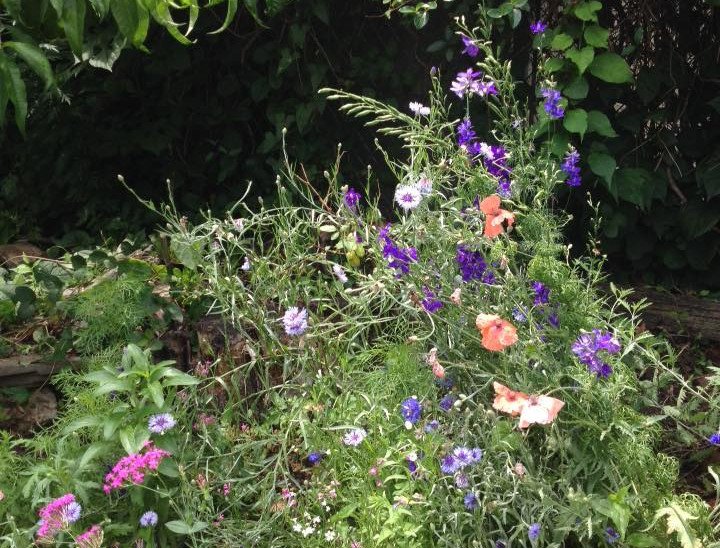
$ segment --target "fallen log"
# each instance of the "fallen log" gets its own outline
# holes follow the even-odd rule
[[[15,356],[0,359],[0,387],[36,387],[45,384],[51,376],[66,367],[71,367],[79,364],[79,358],[73,357],[60,361],[50,361],[48,357],[37,354],[27,354],[29,355]]]

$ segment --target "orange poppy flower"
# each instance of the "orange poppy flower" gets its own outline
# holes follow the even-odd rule
[[[511,226],[515,220],[514,215],[508,211],[500,208],[501,201],[499,195],[491,195],[483,200],[480,204],[480,211],[486,215],[485,229],[484,232],[485,236],[492,238],[501,234],[504,231],[503,222],[507,221],[507,226]]]
[[[528,395],[522,392],[514,391],[503,385],[494,381],[493,386],[496,395],[493,404],[493,408],[501,412],[509,414],[512,416],[519,416],[528,398]]]
[[[565,403],[558,399],[547,396],[540,395],[536,396],[530,396],[522,409],[518,426],[521,429],[526,428],[532,424],[549,424],[554,420]]]
[[[482,344],[485,349],[492,351],[500,351],[514,344],[518,339],[516,328],[509,322],[496,315],[480,313],[476,319],[476,326],[482,335]]]

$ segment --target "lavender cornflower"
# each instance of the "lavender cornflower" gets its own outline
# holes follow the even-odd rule
[[[517,307],[512,311],[513,318],[517,321],[521,323],[525,323],[527,321],[527,317],[528,313],[527,308],[523,307]]]
[[[560,103],[562,97],[558,90],[551,88],[544,88],[542,91],[542,95],[545,99],[544,106],[544,110],[550,119],[561,119],[564,115],[564,110]]]
[[[361,196],[355,189],[351,187],[345,192],[343,198],[344,202],[348,209],[354,211],[359,203]]]
[[[578,164],[580,157],[579,152],[573,150],[567,154],[561,167],[562,171],[568,175],[566,182],[567,185],[573,187],[577,187],[581,185],[580,170]]]
[[[720,446],[720,433],[713,433],[708,439],[708,444],[716,446]]]
[[[424,432],[429,434],[430,433],[435,432],[439,427],[439,423],[437,420],[433,420],[426,424],[424,428]]]
[[[534,523],[529,526],[528,533],[528,537],[531,542],[534,543],[540,538],[541,527],[539,523]]]
[[[453,455],[447,455],[441,459],[440,467],[442,472],[447,475],[453,475],[459,468],[458,462]]]
[[[458,146],[466,146],[470,143],[476,138],[476,134],[472,126],[472,124],[469,118],[465,118],[458,126],[456,129]]]
[[[139,522],[142,527],[154,527],[158,522],[158,514],[151,510],[144,512],[140,518]]]
[[[453,405],[455,401],[455,397],[451,394],[446,394],[440,401],[439,405],[441,409],[448,412]]]
[[[418,207],[422,200],[422,195],[416,187],[411,185],[397,185],[394,198],[396,202],[401,208],[407,212],[412,210]]]
[[[478,505],[477,496],[472,492],[468,492],[464,497],[463,502],[466,509],[472,511],[476,509]]]
[[[423,307],[427,312],[432,313],[436,312],[444,306],[443,302],[437,298],[434,292],[425,286],[423,289],[425,296],[422,300],[421,303]]]
[[[620,538],[620,534],[611,527],[606,527],[604,535],[606,542],[611,545],[615,544]]]
[[[465,473],[461,472],[457,472],[455,475],[454,481],[457,488],[462,489],[466,489],[469,485],[469,478]]]
[[[483,73],[479,71],[475,71],[469,67],[466,71],[458,73],[455,80],[451,83],[451,91],[457,95],[461,99],[467,95],[471,95],[479,92],[479,87],[480,83],[478,79]]]
[[[65,506],[62,510],[62,517],[64,521],[68,524],[74,523],[79,519],[81,515],[82,509],[81,505],[76,502],[71,502]]]
[[[587,366],[590,372],[595,374],[599,378],[607,378],[612,372],[611,366],[603,362],[597,354],[602,350],[609,354],[615,354],[619,352],[621,348],[619,341],[609,333],[594,329],[592,333],[581,334],[572,345],[572,351],[578,358],[581,363]]]
[[[454,448],[453,453],[459,468],[463,468],[473,463],[473,458],[472,451],[466,447],[461,446]]]
[[[531,284],[531,286],[535,294],[534,303],[535,306],[540,306],[548,303],[550,295],[550,289],[548,288],[542,283],[538,281],[536,281]]]
[[[324,453],[316,451],[314,451],[309,454],[307,458],[308,462],[312,465],[314,465],[320,462],[324,456]]]
[[[430,108],[425,106],[421,103],[417,102],[409,102],[409,109],[417,116],[428,116],[430,113]]]
[[[332,268],[334,274],[340,282],[344,284],[348,282],[348,279],[346,274],[343,268],[339,264],[335,264]]]
[[[362,443],[367,436],[367,432],[361,428],[356,429],[352,430],[344,435],[343,440],[344,444],[350,446],[356,447]]]
[[[305,308],[289,307],[285,313],[282,319],[285,331],[288,335],[293,336],[301,335],[308,329],[307,315],[307,311]]]
[[[531,33],[536,35],[538,34],[542,34],[547,28],[547,24],[540,20],[538,20],[530,25],[530,29]]]
[[[401,414],[405,422],[405,426],[409,429],[414,424],[418,422],[421,417],[421,406],[415,397],[409,397],[402,402],[401,407]]]
[[[150,416],[148,423],[148,429],[151,433],[162,434],[174,427],[176,423],[174,419],[170,413],[163,413]]]
[[[466,54],[470,57],[474,58],[478,56],[479,52],[479,48],[477,47],[472,39],[464,35],[461,35],[461,39],[465,47],[461,53]]]

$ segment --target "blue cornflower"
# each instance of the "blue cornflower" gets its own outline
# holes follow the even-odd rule
[[[458,463],[459,469],[469,465],[473,463],[473,454],[471,450],[466,447],[460,446],[453,449],[453,455]]]
[[[708,443],[715,446],[720,446],[720,433],[713,433],[708,439]]]
[[[466,509],[471,511],[476,509],[478,505],[477,496],[472,492],[468,492],[464,497],[463,501]]]
[[[148,429],[150,433],[163,434],[174,427],[176,423],[174,419],[170,413],[164,413],[160,414],[156,414],[151,416],[148,421]]]
[[[527,308],[523,307],[517,307],[512,311],[513,318],[517,321],[521,323],[525,323],[527,321],[527,317],[528,313]]]
[[[573,150],[567,154],[561,166],[562,171],[568,175],[566,182],[567,185],[573,187],[577,187],[581,185],[580,170],[578,163],[581,155],[574,150]]]
[[[308,456],[307,459],[310,464],[314,465],[320,462],[324,456],[324,453],[316,451],[312,451]]]
[[[540,306],[548,303],[550,296],[550,289],[548,288],[542,283],[538,281],[534,281],[531,286],[535,294],[534,303],[535,306]]]
[[[532,34],[540,34],[544,32],[547,28],[547,24],[540,20],[538,20],[530,25],[530,30]]]
[[[142,527],[154,527],[158,522],[158,514],[153,511],[145,511],[140,518],[139,522]]]
[[[406,426],[414,424],[420,419],[421,415],[421,407],[417,399],[413,397],[409,397],[402,402],[401,407],[401,414],[406,424]]]
[[[459,468],[458,462],[453,455],[447,455],[441,459],[440,467],[442,472],[447,475],[451,475],[455,473]]]
[[[425,425],[424,429],[425,433],[431,433],[436,431],[439,427],[439,423],[437,420],[433,420],[431,421]]]
[[[554,119],[561,119],[564,115],[564,110],[560,103],[562,98],[560,92],[552,88],[546,88],[542,90],[542,95],[545,99],[544,105],[544,109],[549,118]]]
[[[455,401],[455,397],[451,394],[446,394],[440,401],[439,405],[441,409],[448,412],[453,405]]]
[[[534,523],[529,526],[528,533],[528,537],[531,542],[534,543],[540,538],[541,527],[539,523]]]
[[[354,211],[358,204],[361,196],[355,189],[351,187],[344,193],[343,199],[345,204],[349,209]]]
[[[607,543],[612,545],[620,539],[620,534],[617,532],[611,527],[607,527],[605,530],[605,534],[604,536]]]
[[[473,40],[468,37],[464,35],[461,35],[462,42],[465,47],[461,53],[469,56],[473,58],[477,57],[479,53],[479,48],[475,45]]]
[[[66,523],[70,524],[74,523],[80,519],[82,508],[80,504],[76,502],[71,502],[64,506],[62,510],[62,515],[63,519]]]

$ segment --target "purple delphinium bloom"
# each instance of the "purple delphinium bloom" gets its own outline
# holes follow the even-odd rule
[[[487,171],[492,175],[498,179],[498,193],[503,197],[509,196],[510,192],[510,170],[507,164],[507,152],[503,146],[488,146],[481,143],[481,152],[484,157],[483,163]]]
[[[447,455],[441,459],[440,467],[442,472],[447,475],[452,475],[458,470],[459,466],[457,461],[453,455]]]
[[[546,88],[542,90],[542,95],[545,99],[544,105],[544,109],[549,118],[554,119],[561,119],[564,115],[564,110],[560,103],[562,97],[558,90],[551,88]]]
[[[529,526],[528,533],[528,537],[531,542],[535,543],[539,539],[541,530],[541,526],[537,523],[534,523]]]
[[[478,86],[476,93],[481,97],[493,95],[497,95],[498,93],[494,82],[490,81],[491,82],[481,82]]]
[[[557,312],[557,308],[555,308],[552,312],[547,315],[547,320],[549,325],[554,329],[558,329],[559,327],[560,319],[559,321],[559,316]]]
[[[604,536],[607,543],[612,545],[620,539],[620,534],[611,527],[606,527]]]
[[[441,409],[448,412],[453,405],[455,401],[455,397],[451,394],[446,394],[440,401],[439,405]]]
[[[472,492],[468,492],[464,497],[463,501],[466,509],[471,511],[476,509],[478,505],[477,496]]]
[[[148,429],[151,433],[162,434],[174,427],[176,423],[174,419],[170,413],[163,413],[150,416],[148,423]]]
[[[414,209],[418,207],[422,200],[422,195],[419,190],[419,189],[412,185],[397,185],[394,198],[396,203],[406,212]]]
[[[355,189],[351,187],[345,193],[343,197],[344,202],[347,207],[351,210],[355,210],[360,200],[361,196]]]
[[[416,474],[418,466],[415,460],[411,458],[407,457],[406,458],[406,464],[411,475],[413,478]]]
[[[425,433],[432,433],[436,431],[439,427],[439,423],[437,420],[433,420],[431,421],[425,425],[424,430]]]
[[[461,472],[457,472],[455,475],[454,481],[457,488],[462,489],[466,489],[469,485],[469,478],[465,473]]]
[[[307,458],[308,462],[312,465],[314,465],[320,462],[324,456],[324,453],[316,451],[314,451],[309,454]]]
[[[513,318],[517,321],[524,324],[527,320],[528,310],[524,307],[517,307],[512,311]]]
[[[422,300],[421,303],[423,307],[427,312],[432,313],[436,312],[444,306],[443,302],[437,298],[434,292],[425,286],[423,289],[425,296]]]
[[[401,414],[405,422],[411,425],[417,423],[421,417],[421,406],[417,399],[413,397],[409,397],[402,402],[401,407]]]
[[[619,341],[609,333],[594,329],[592,333],[585,333],[580,335],[572,345],[572,351],[578,358],[581,363],[587,366],[590,372],[595,374],[599,378],[608,378],[612,372],[611,366],[602,361],[598,354],[602,349],[609,354],[615,354],[619,352],[621,348]]]
[[[459,146],[465,146],[472,142],[476,138],[476,134],[472,126],[472,124],[469,118],[465,118],[456,128],[457,136],[457,141]]]
[[[307,314],[306,308],[290,307],[286,311],[282,319],[285,331],[288,335],[293,336],[301,335],[308,329]]]
[[[538,34],[542,34],[547,28],[547,24],[540,20],[538,20],[530,25],[530,29],[531,33],[536,35]]]
[[[540,306],[548,303],[550,296],[550,289],[548,288],[542,283],[538,281],[534,281],[531,286],[535,294],[534,301],[534,306]]]
[[[358,428],[346,433],[343,438],[343,441],[345,445],[356,447],[356,446],[360,445],[367,436],[367,432],[362,428]]]
[[[472,280],[481,280],[487,269],[487,264],[483,256],[477,251],[471,251],[462,245],[457,246],[456,259],[464,282],[468,282]]]
[[[415,248],[408,248],[402,249],[390,238],[389,234],[391,226],[389,222],[380,232],[377,241],[383,243],[382,253],[384,258],[389,261],[388,266],[393,269],[399,271],[395,274],[398,277],[409,272],[411,262],[417,262],[417,252]]]
[[[145,511],[140,518],[139,522],[142,527],[154,527],[158,522],[158,514],[153,511]]]
[[[479,71],[475,71],[469,67],[466,71],[458,73],[455,80],[451,83],[451,91],[456,94],[459,98],[463,98],[466,95],[471,95],[479,92],[479,87],[480,83],[478,79],[483,73]]]
[[[578,164],[580,157],[579,153],[574,150],[567,154],[561,166],[562,171],[568,175],[566,182],[567,185],[573,187],[577,187],[581,185],[580,170]]]
[[[708,439],[708,444],[716,446],[720,446],[720,433],[713,433]]]
[[[81,505],[76,502],[71,502],[65,506],[62,510],[62,519],[68,524],[74,523],[79,520],[81,515],[82,509]]]
[[[465,47],[461,53],[466,54],[470,57],[474,58],[478,56],[479,52],[479,48],[477,47],[472,39],[464,35],[461,35],[462,42]]]

